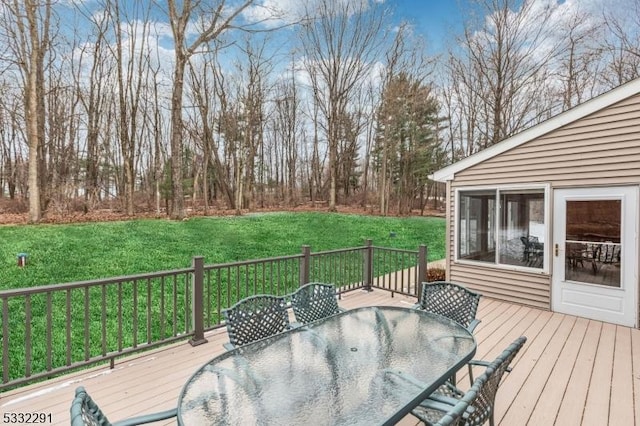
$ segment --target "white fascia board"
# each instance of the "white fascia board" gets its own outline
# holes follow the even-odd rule
[[[614,104],[632,96],[640,92],[640,77],[591,99],[575,107],[561,113],[541,123],[523,131],[490,147],[435,172],[431,176],[434,181],[444,182],[453,180],[457,173],[525,143]]]

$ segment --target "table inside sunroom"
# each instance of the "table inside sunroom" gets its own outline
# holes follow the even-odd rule
[[[363,307],[340,313],[322,320],[240,347],[216,357],[200,368],[183,387],[178,404],[178,422],[185,425],[218,424],[302,424],[325,425],[350,424],[393,424],[400,420],[455,372],[469,361],[475,353],[476,343],[473,337],[465,328],[444,317],[411,308],[391,307]]]

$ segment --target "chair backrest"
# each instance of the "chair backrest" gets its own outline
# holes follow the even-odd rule
[[[285,298],[273,295],[267,295],[263,294],[248,297],[239,301],[229,309],[223,311],[223,315],[225,320],[230,343],[235,346],[240,346],[267,337],[277,334],[285,330],[289,327],[289,320]]]
[[[481,295],[473,292],[460,285],[448,282],[438,281],[422,284],[422,292],[420,302],[421,309],[445,316],[457,322],[464,327],[469,327],[476,316],[478,306]]]
[[[611,264],[615,263],[620,262],[620,244],[607,243],[599,244],[594,254],[594,258],[599,261],[606,264]]]
[[[111,424],[104,414],[82,386],[81,386],[77,388],[76,387],[75,396],[70,409],[71,426],[111,426]]]
[[[496,394],[501,380],[514,358],[526,341],[526,337],[521,336],[511,344],[492,362],[489,365],[483,374],[477,379],[484,378],[483,384],[479,389],[475,399],[470,404],[473,410],[467,410],[468,414],[466,420],[463,424],[467,426],[477,426],[482,425],[491,417],[494,410]]]
[[[490,372],[489,370],[486,370],[484,374],[478,377],[473,383],[471,387],[457,403],[443,416],[433,426],[461,426],[467,424],[467,420],[463,417],[469,406],[473,406],[476,399],[479,395],[482,388],[485,384]]]
[[[299,288],[291,294],[291,304],[296,320],[301,323],[305,324],[340,312],[336,297],[335,286],[323,283],[309,283]]]

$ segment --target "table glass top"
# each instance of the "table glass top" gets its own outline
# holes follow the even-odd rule
[[[311,424],[315,425],[356,424],[380,424],[401,417],[473,356],[476,346],[474,339],[466,329],[445,318],[414,309],[391,307],[369,307],[343,312],[332,317],[236,349],[216,357],[196,372],[183,389],[179,403],[179,418],[184,425],[219,424]]]

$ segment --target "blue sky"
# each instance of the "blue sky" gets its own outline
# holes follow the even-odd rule
[[[417,31],[424,36],[428,43],[429,49],[439,50],[443,48],[448,37],[453,34],[461,31],[466,12],[462,9],[468,8],[468,2],[461,0],[386,0],[390,5],[396,8],[398,16],[409,21],[415,25]]]
[[[427,55],[434,55],[445,52],[447,47],[462,33],[464,24],[472,20],[472,9],[479,6],[474,0],[333,0],[337,2],[372,2],[381,3],[394,10],[395,25],[405,20],[414,25],[416,33],[422,36],[426,41]],[[319,0],[255,0],[255,4],[243,12],[245,22],[260,22],[267,27],[266,22],[271,22],[273,27],[297,21],[301,17],[306,5],[310,5]],[[158,35],[160,40],[157,50],[162,63],[170,64],[173,59],[170,27],[165,13],[159,5],[164,4],[163,0],[121,0],[123,5],[138,9],[138,13],[128,13],[129,20],[144,19],[141,10],[150,5],[152,9],[151,18],[153,22],[154,33],[148,36]],[[612,0],[529,0],[539,8],[555,7],[557,12],[554,18],[562,26],[561,17],[568,14],[575,9],[581,9],[590,12],[591,16],[601,16],[606,9],[610,13],[624,13],[618,5],[632,5],[639,0],[615,0],[615,7]],[[83,28],[82,20],[100,10],[101,0],[60,0],[59,4],[65,12],[61,16],[70,34],[68,27]],[[293,26],[269,35],[275,54],[290,59],[289,45],[294,39],[291,32]],[[83,13],[79,14],[69,5],[78,4]],[[242,0],[227,0],[227,5],[237,5]],[[206,4],[215,4],[215,0],[206,0]],[[273,11],[282,11],[274,16]],[[520,4],[521,0],[515,0],[514,3]]]

